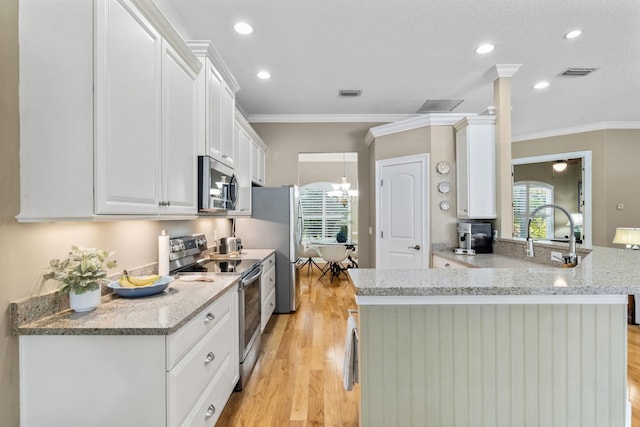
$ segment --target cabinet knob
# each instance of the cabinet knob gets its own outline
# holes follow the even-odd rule
[[[206,315],[204,320],[206,324],[207,323],[213,321],[215,319],[215,315],[213,313],[209,312]]]
[[[412,246],[408,247],[408,249],[412,249],[419,250],[421,249],[421,246],[419,245],[414,245],[416,246]]]
[[[450,268],[450,264],[448,263],[447,262],[444,266],[447,268]]]
[[[215,354],[213,352],[209,352],[206,357],[204,363],[206,364],[204,365],[211,363],[214,359],[215,361]]]
[[[205,419],[207,419],[214,415],[216,410],[214,405],[212,403],[207,409],[205,416]]]

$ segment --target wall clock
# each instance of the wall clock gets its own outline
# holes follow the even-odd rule
[[[449,192],[451,188],[449,182],[443,181],[441,182],[439,182],[437,186],[439,192],[445,194]]]
[[[436,168],[437,172],[442,175],[447,175],[450,171],[451,168],[449,163],[446,161],[441,161],[437,163]]]

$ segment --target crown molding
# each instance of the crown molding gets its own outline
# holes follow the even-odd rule
[[[465,118],[478,116],[476,114],[454,113],[431,113],[421,115],[397,122],[374,127],[370,129],[365,137],[365,142],[368,146],[375,138],[383,136],[411,130],[429,126],[452,126],[456,123]]]
[[[247,116],[247,120],[251,123],[370,123],[386,123],[400,121],[417,115],[414,114],[255,114]]]
[[[240,89],[240,87],[233,75],[211,41],[205,40],[193,40],[185,42],[197,57],[208,57],[216,70],[221,76],[227,85],[232,90],[235,95]]]
[[[489,77],[493,80],[503,77],[511,77],[521,68],[522,64],[497,64],[488,70],[486,74]]]
[[[640,129],[640,121],[610,121],[608,122],[602,122],[552,130],[519,135],[512,137],[512,141],[514,142],[539,139],[573,134],[606,130],[620,130],[629,129],[636,130]]]

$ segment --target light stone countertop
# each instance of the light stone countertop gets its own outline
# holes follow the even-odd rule
[[[467,255],[455,254],[452,248],[444,248],[446,249],[432,250],[431,254],[439,256],[455,262],[463,264],[470,268],[533,268],[540,267],[540,265],[532,261],[528,261],[508,256],[495,254],[485,254]]]
[[[357,296],[445,296],[478,295],[625,295],[640,293],[640,251],[599,247],[594,247],[591,253],[575,268],[560,268],[526,262],[526,265],[521,264],[522,260],[514,259],[516,267],[512,268],[429,269],[407,270],[349,269],[349,274],[355,286]],[[493,255],[479,254],[475,256],[477,264],[482,257],[497,257]]]
[[[171,283],[165,291],[156,295],[140,298],[123,298],[113,294],[103,296],[100,306],[95,310],[85,313],[77,313],[70,310],[65,310],[29,323],[21,324],[14,329],[17,335],[168,335],[175,332],[209,305],[236,283],[240,276],[239,274],[205,274],[214,278],[214,282],[205,282],[181,281],[179,277]],[[275,250],[262,249],[258,250],[244,250],[240,258],[265,260]]]

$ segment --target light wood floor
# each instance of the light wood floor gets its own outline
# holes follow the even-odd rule
[[[356,308],[353,286],[346,278],[331,280],[327,275],[320,280],[317,270],[307,279],[306,270],[301,270],[302,297],[299,308],[294,314],[274,314],[263,333],[262,350],[257,364],[245,388],[241,392],[233,393],[218,422],[217,427],[236,426],[296,426],[358,426],[358,414],[360,389],[358,384],[349,393],[343,389],[342,371],[348,309]]]
[[[632,427],[640,427],[640,326],[636,325],[628,325],[628,386],[632,410]]]
[[[359,384],[350,392],[345,391],[342,384],[342,368],[348,308],[356,308],[352,283],[345,279],[330,281],[326,276],[319,281],[317,270],[307,279],[306,270],[301,272],[302,297],[299,309],[293,314],[282,314],[274,315],[264,331],[260,358],[244,390],[232,395],[216,426],[221,427],[244,426],[251,427],[274,426],[310,427],[315,426],[358,426]],[[628,384],[632,409],[632,427],[640,427],[640,326],[628,327]]]

